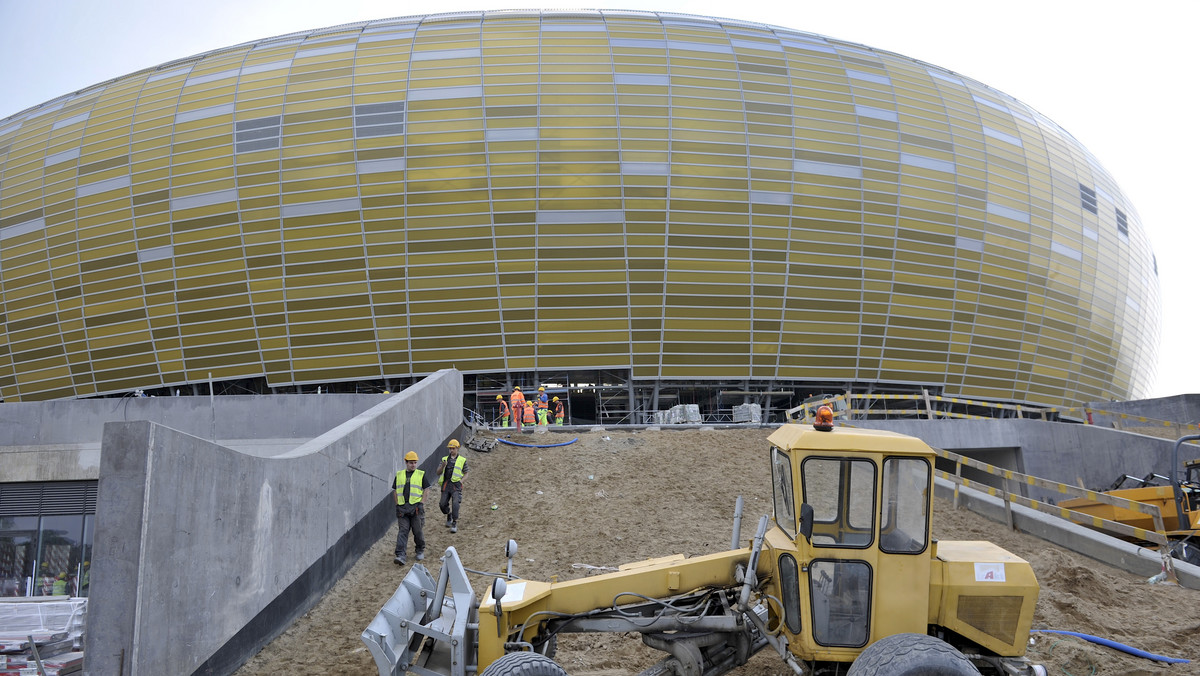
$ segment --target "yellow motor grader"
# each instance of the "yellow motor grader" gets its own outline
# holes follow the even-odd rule
[[[769,436],[774,517],[762,516],[749,546],[740,546],[741,497],[737,501],[731,550],[689,558],[680,555],[626,564],[616,572],[559,582],[514,579],[511,574],[516,542],[508,541],[508,575],[497,575],[482,599],[476,597],[457,551],[447,548],[438,577],[417,563],[362,635],[382,676],[410,673],[426,676],[566,676],[554,659],[558,635],[567,632],[634,632],[665,656],[640,676],[714,676],[732,671],[769,645],[791,672],[808,675],[1001,674],[1012,676],[1042,676],[1046,670],[1024,658],[1039,588],[1029,563],[989,542],[931,539],[934,452],[919,439],[882,431],[833,428],[831,411],[812,425],[787,424]]]

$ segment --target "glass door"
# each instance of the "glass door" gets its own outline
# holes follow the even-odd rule
[[[38,539],[37,516],[25,516],[23,517],[0,517],[0,597],[23,597],[33,595],[36,582],[34,578],[35,562],[35,551]]]

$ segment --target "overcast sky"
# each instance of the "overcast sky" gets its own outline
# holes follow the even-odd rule
[[[1187,207],[1200,186],[1200,132],[1196,132],[1198,104],[1196,31],[1200,24],[1200,1],[1158,0],[1154,2],[1051,0],[1011,0],[985,3],[966,0],[848,0],[809,2],[626,0],[622,2],[590,2],[587,7],[683,12],[767,23],[868,45],[925,61],[965,75],[1015,97],[1060,124],[1096,156],[1132,202],[1150,236],[1157,258],[1162,296],[1163,332],[1157,381],[1150,396],[1200,392],[1200,296],[1200,229],[1195,209]],[[0,119],[59,96],[150,66],[206,51],[281,34],[360,21],[443,11],[528,8],[535,5],[464,0],[444,3],[386,2],[362,0],[75,0],[0,0]]]

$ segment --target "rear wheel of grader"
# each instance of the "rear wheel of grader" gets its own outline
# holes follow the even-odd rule
[[[515,652],[505,654],[486,668],[481,676],[567,676],[565,670],[550,658],[538,653],[528,652]]]
[[[846,676],[978,676],[979,671],[963,654],[947,643],[935,637],[920,634],[906,633],[885,637],[865,649],[852,664]]]

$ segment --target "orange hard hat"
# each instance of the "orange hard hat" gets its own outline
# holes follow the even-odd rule
[[[448,443],[448,447],[451,448],[458,448],[460,445],[459,441],[455,439],[451,439]]]

